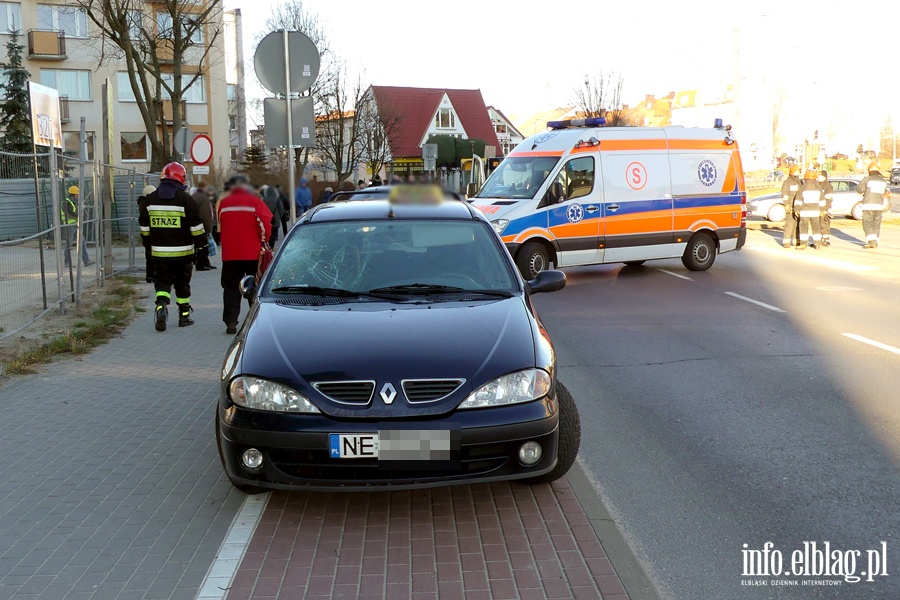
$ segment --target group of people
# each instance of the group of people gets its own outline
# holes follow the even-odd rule
[[[275,245],[279,227],[286,235],[289,215],[287,200],[277,186],[252,187],[245,176],[237,175],[229,179],[218,198],[212,186],[201,183],[189,193],[184,165],[174,162],[164,166],[158,187],[146,186],[138,200],[140,230],[147,260],[146,281],[154,283],[156,304],[154,322],[156,331],[166,331],[173,287],[180,328],[194,324],[190,302],[192,270],[204,271],[215,269],[209,260],[210,248],[219,245],[222,257],[223,320],[228,334],[236,334],[241,302],[240,281],[245,275],[256,275],[259,258],[265,244]]]
[[[781,194],[785,210],[783,247],[803,250],[807,248],[819,249],[830,246],[830,230],[832,202],[834,190],[826,171],[807,170],[803,175],[802,182],[799,176],[801,169],[799,165],[795,164],[789,168],[789,174],[782,187]],[[864,248],[877,248],[883,212],[887,196],[887,183],[879,170],[877,163],[873,161],[868,165],[868,176],[858,183],[856,191],[862,195],[862,223],[866,241]]]

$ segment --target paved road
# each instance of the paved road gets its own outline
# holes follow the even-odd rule
[[[563,292],[534,298],[559,352],[562,374],[579,403],[584,428],[581,458],[596,480],[599,491],[665,598],[899,598],[900,574],[896,573],[900,516],[900,416],[896,391],[900,386],[900,356],[845,336],[845,332],[900,349],[900,325],[893,317],[900,284],[900,233],[887,230],[877,251],[861,250],[861,228],[857,222],[837,221],[834,246],[822,252],[785,250],[779,246],[780,230],[752,230],[746,250],[722,256],[708,273],[690,273],[677,261],[650,263],[637,269],[618,265],[568,269],[569,284]],[[833,548],[866,552],[886,540],[890,577],[836,587],[742,587],[742,545],[759,550],[769,540],[788,558],[807,541],[830,542]],[[768,309],[728,293],[771,305]]]

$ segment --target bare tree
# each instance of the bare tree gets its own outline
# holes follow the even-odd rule
[[[610,71],[605,73],[601,71],[595,75],[586,74],[582,85],[574,90],[574,102],[576,110],[584,118],[594,118],[601,117],[605,118],[608,126],[629,126],[633,124],[628,118],[627,111],[622,107],[621,97],[624,80],[621,76]]]
[[[173,147],[172,138],[183,122],[182,101],[191,86],[202,84],[203,65],[210,63],[210,51],[223,29],[222,0],[158,0],[152,3],[141,0],[75,0],[99,29],[102,41],[100,61],[123,60],[131,90],[141,114],[151,146],[151,170],[158,171],[171,160]],[[170,115],[165,114],[165,101],[171,102]]]
[[[267,18],[264,28],[255,41],[254,46],[258,45],[259,41],[269,33],[280,30],[299,31],[309,37],[318,50],[320,59],[320,69],[319,76],[308,92],[302,95],[313,97],[315,114],[319,115],[324,113],[325,109],[322,102],[323,90],[332,87],[337,66],[326,30],[317,15],[304,9],[303,0],[289,0],[275,6],[274,12]],[[298,178],[302,176],[310,160],[311,148],[294,148],[295,164]],[[259,117],[262,121],[260,109]]]
[[[401,126],[402,116],[399,110],[392,106],[383,103],[378,105],[370,87],[368,92],[362,103],[359,125],[360,160],[366,165],[367,169],[374,177],[391,158],[389,139],[396,134]]]
[[[348,76],[346,68],[340,68],[327,87],[323,89],[321,97],[322,111],[316,116],[316,150],[327,167],[334,170],[338,182],[342,181],[355,172],[360,161],[362,150],[360,142],[360,120],[364,110],[366,91],[359,79],[353,80]]]

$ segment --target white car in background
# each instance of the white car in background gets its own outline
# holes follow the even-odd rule
[[[863,196],[856,192],[856,187],[860,180],[850,178],[829,179],[834,189],[831,214],[835,217],[847,216],[860,221],[862,217],[861,201]],[[756,216],[764,218],[770,221],[783,221],[785,216],[785,210],[780,193],[775,193],[758,197],[749,201],[747,206],[748,216]],[[889,205],[886,210],[891,210]]]

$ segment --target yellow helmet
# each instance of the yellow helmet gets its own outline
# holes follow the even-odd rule
[[[878,162],[873,161],[868,164],[868,171],[879,171],[879,167],[877,163]]]
[[[809,180],[813,180],[817,179],[818,175],[817,171],[813,169],[809,169],[805,172],[804,177],[804,179]]]
[[[68,188],[68,194],[73,195],[78,195],[80,192],[78,187],[74,185],[73,185]]]

